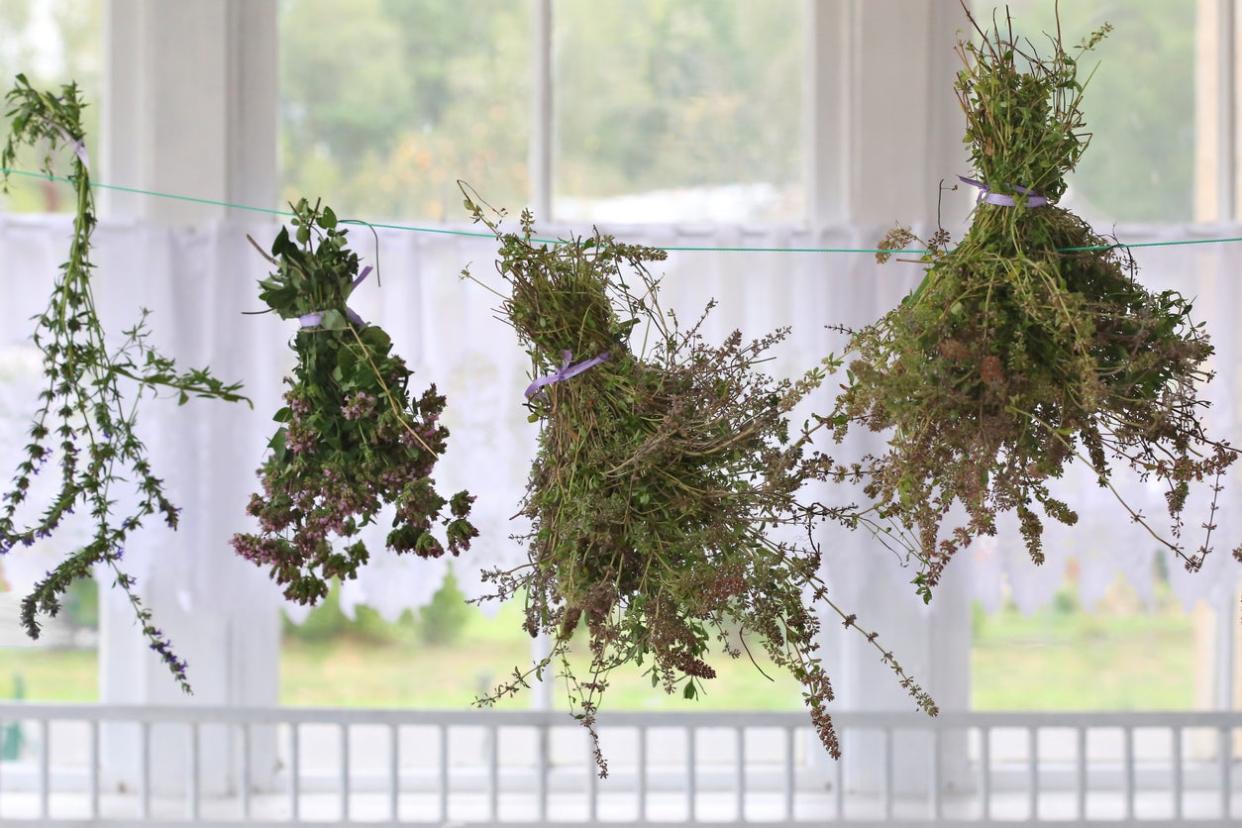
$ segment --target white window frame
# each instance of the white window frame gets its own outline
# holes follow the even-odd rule
[[[1238,177],[1238,74],[1240,70],[1237,59],[1239,31],[1237,10],[1238,0],[1196,0],[1195,129],[1195,169],[1194,222],[1233,222],[1239,218],[1238,204],[1242,183]]]

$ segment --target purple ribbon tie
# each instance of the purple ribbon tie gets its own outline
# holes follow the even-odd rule
[[[80,139],[75,139],[67,130],[62,127],[58,127],[66,142],[70,144],[75,154],[85,169],[89,172],[90,169],[89,158],[84,140]]]
[[[318,311],[299,316],[299,323],[302,328],[311,328],[318,327],[322,322],[323,318],[327,311]],[[364,327],[366,322],[355,312],[347,306],[344,312],[349,322],[358,327]],[[360,285],[371,273],[373,267],[365,266],[352,283],[350,293]]]
[[[571,365],[572,352],[568,350],[562,351],[563,361],[562,366],[552,374],[535,379],[525,390],[525,396],[528,400],[535,396],[542,388],[561,381],[569,379],[595,367],[609,358],[609,352]]]
[[[977,200],[994,205],[1012,207],[1018,203],[1014,197],[1006,194],[991,191],[986,184],[975,179],[958,175],[959,181],[977,188],[981,191]],[[1018,185],[1013,185],[1013,189],[1026,196],[1025,202],[1028,207],[1037,207],[1047,205],[1049,199],[1028,188]]]

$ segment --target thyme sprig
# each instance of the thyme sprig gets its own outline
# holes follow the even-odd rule
[[[1051,486],[1076,458],[1085,461],[1134,521],[1194,572],[1211,552],[1222,477],[1239,456],[1232,446],[1208,435],[1201,417],[1208,404],[1198,394],[1213,375],[1206,366],[1213,349],[1202,324],[1192,320],[1192,302],[1175,291],[1150,291],[1137,281],[1137,265],[1126,249],[1096,233],[1081,219],[1055,204],[1090,140],[1081,110],[1086,81],[1080,79],[1080,62],[1111,30],[1106,24],[1073,49],[1064,48],[1059,23],[1046,51],[1015,36],[1008,16],[985,31],[969,16],[979,39],[958,44],[963,66],[955,81],[974,169],[989,190],[1011,196],[1013,206],[980,202],[962,241],[950,249],[943,229],[926,242],[925,279],[897,308],[850,337],[848,383],[829,422],[839,439],[855,424],[891,435],[886,451],[842,472],[863,484],[891,535],[920,563],[915,585],[926,601],[952,556],[980,535],[996,534],[998,515],[1014,511],[1031,560],[1042,563],[1044,518],[1074,525],[1079,516],[1073,504],[1054,495]],[[1161,483],[1171,526],[1163,531],[1125,499],[1112,480],[1115,466],[1129,467],[1141,480]],[[1183,513],[1195,485],[1205,485],[1209,510],[1200,543],[1185,539]],[[881,249],[904,249],[917,239],[900,227],[882,241]],[[960,502],[967,519],[946,528],[949,510]],[[1045,207],[1029,203],[1031,191],[1050,199]]]
[[[773,663],[798,679],[821,742],[836,757],[841,749],[827,708],[834,694],[820,657],[817,603],[835,612],[846,626],[856,628],[856,619],[833,603],[819,574],[821,553],[813,538],[825,520],[854,526],[859,518],[849,506],[832,508],[800,501],[806,484],[828,480],[835,466],[788,423],[791,411],[825,381],[826,369],[819,366],[792,380],[775,380],[758,369],[770,349],[788,336],[785,328],[748,343],[736,330],[716,347],[705,342],[699,330],[715,302],[687,329],[660,306],[658,281],[646,266],[667,254],[597,233],[547,245],[535,241],[532,215],[524,211],[518,233],[501,230],[502,212],[490,209],[463,187],[471,216],[495,234],[499,245],[498,271],[510,288],[499,309],[527,349],[536,375],[549,375],[564,364],[564,350],[580,361],[607,354],[607,360],[530,398],[530,418],[542,426],[521,512],[533,525],[523,540],[529,559],[519,567],[485,573],[497,600],[523,596],[526,630],[532,637],[546,634],[551,654],[508,678],[478,703],[490,705],[554,673],[564,680],[573,715],[590,731],[601,776],[608,770],[596,736],[596,717],[614,670],[631,665],[643,670],[654,687],[695,699],[717,672],[709,662],[717,651],[731,658],[751,657],[754,639]],[[869,631],[861,630],[921,708],[934,715],[936,706]],[[584,673],[571,663],[571,641],[582,634],[591,658]]]
[[[450,432],[439,422],[446,402],[432,384],[418,399],[409,398],[410,369],[391,350],[391,339],[380,326],[362,324],[348,309],[347,302],[359,273],[359,255],[347,247],[347,235],[331,208],[302,200],[293,206],[294,238],[282,227],[266,257],[277,270],[260,284],[262,300],[281,318],[304,320],[291,342],[298,360],[292,377],[286,378],[285,406],[273,416],[280,425],[269,443],[271,450],[259,472],[264,492],[253,494],[247,512],[260,520],[261,532],[237,534],[232,543],[238,554],[269,569],[289,600],[311,604],[325,596],[334,578],[353,578],[370,557],[364,541],[356,540],[342,550],[334,549],[330,537],[351,538],[374,521],[381,508],[390,503],[396,509],[386,546],[396,552],[432,557],[463,552],[478,533],[468,519],[473,497],[463,490],[446,499],[438,493],[431,475]],[[432,523],[438,520],[444,525],[445,541],[432,534]]]
[[[89,171],[79,156],[71,161],[75,214],[67,261],[61,266],[45,310],[37,316],[33,340],[41,352],[45,382],[29,433],[30,441],[0,509],[0,553],[50,537],[76,507],[88,508],[94,526],[91,540],[47,574],[22,601],[21,620],[31,638],[40,636],[40,615],[56,616],[64,593],[75,580],[90,576],[94,567],[101,564],[113,571],[114,585],[126,594],[150,648],[160,657],[184,691],[190,692],[185,665],[138,596],[136,580],[120,567],[125,543],[154,514],[176,529],[180,511],[165,495],[162,480],[155,476],[135,429],[141,400],[167,392],[184,404],[194,397],[244,402],[240,384],[225,384],[204,368],[180,372],[172,359],[162,355],[149,343],[148,310],[142,310],[138,321],[111,350],[96,310],[92,286],[91,239],[96,219]],[[83,141],[81,97],[75,84],[64,85],[58,95],[33,88],[20,74],[6,98],[11,127],[0,161],[0,167],[12,168],[19,146],[46,143],[45,172],[52,173],[52,153],[58,146]],[[60,490],[33,522],[23,522],[19,513],[34,477],[54,458],[59,462]],[[138,493],[137,503],[126,514],[118,514],[114,485],[125,481]]]

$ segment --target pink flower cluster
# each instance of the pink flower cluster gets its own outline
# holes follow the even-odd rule
[[[275,450],[260,470],[262,492],[251,497],[246,511],[258,520],[260,533],[237,534],[231,543],[237,553],[256,564],[269,568],[289,599],[310,604],[327,594],[332,578],[351,578],[370,557],[366,546],[358,540],[342,546],[336,539],[350,539],[373,520],[386,503],[394,506],[395,515],[386,545],[395,552],[434,557],[466,550],[477,532],[467,519],[473,498],[463,491],[447,500],[436,491],[431,475],[448,433],[438,424],[444,401],[432,389],[400,418],[373,394],[356,391],[334,410],[313,405],[296,389],[286,394],[288,416],[284,432],[284,451]],[[445,543],[432,534],[433,521],[445,525]]]

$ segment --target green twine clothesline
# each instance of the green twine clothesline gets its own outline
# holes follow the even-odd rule
[[[799,253],[883,254],[897,255],[926,255],[929,251],[925,249],[896,249],[805,246],[801,247],[680,245],[657,246],[658,249],[674,252]],[[290,211],[145,189],[116,184],[92,182],[92,186],[101,189],[290,218],[294,214]],[[1242,236],[1222,237],[1067,247],[1057,252],[1086,252],[1122,248],[1126,249],[1233,243],[1242,242]],[[493,238],[493,234],[487,232],[343,219],[344,223],[365,224],[371,227],[419,233],[478,238]],[[70,177],[19,169],[0,168],[0,174],[71,183]],[[564,239],[534,238],[535,242],[553,244],[565,243]]]

